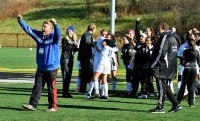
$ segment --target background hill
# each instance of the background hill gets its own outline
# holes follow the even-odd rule
[[[42,24],[44,20],[48,20],[53,17],[57,19],[57,21],[60,25],[62,34],[66,34],[65,33],[67,26],[71,25],[75,25],[75,32],[80,36],[85,31],[88,24],[92,22],[97,25],[97,31],[95,36],[98,36],[98,31],[103,28],[110,29],[110,0],[0,0],[2,1],[0,13],[0,23],[1,21],[0,28],[0,44],[3,46],[10,46],[14,43],[16,46],[16,41],[24,41],[29,40],[26,42],[20,42],[25,45],[20,47],[27,47],[29,43],[31,47],[35,45],[31,43],[29,37],[20,36],[16,35],[6,35],[1,33],[24,33],[17,23],[16,16],[21,13],[25,21],[32,27],[40,30]],[[130,29],[135,29],[135,21],[137,16],[140,16],[142,19],[141,23],[143,28],[145,28],[148,26],[152,26],[156,31],[159,23],[163,21],[169,23],[169,25],[177,27],[177,31],[180,36],[193,27],[200,28],[200,15],[199,4],[198,0],[161,0],[116,0],[116,11],[117,15],[116,22],[116,29],[115,27],[117,37],[123,36]],[[121,45],[120,37],[118,39],[118,44]]]

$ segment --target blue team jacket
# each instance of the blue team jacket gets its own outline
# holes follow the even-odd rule
[[[44,71],[49,70],[54,70],[59,68],[60,64],[60,56],[59,43],[61,35],[60,33],[60,29],[58,25],[56,24],[54,27],[54,31],[52,31],[49,35],[45,36],[44,36],[42,31],[35,30],[28,26],[22,19],[18,21],[23,30],[35,40],[37,47],[36,54],[36,58],[37,68]]]

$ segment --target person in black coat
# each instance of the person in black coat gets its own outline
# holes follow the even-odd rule
[[[129,52],[130,50],[134,48],[132,44],[131,46],[129,39],[130,41],[130,38],[125,36],[125,37],[122,38],[124,42],[122,48],[121,52],[122,52],[121,58],[123,61],[124,67],[125,65],[126,73],[126,95],[129,96],[131,95],[132,89],[132,69],[129,68],[129,65],[131,61],[131,56]]]
[[[80,61],[81,69],[82,72],[81,77],[80,88],[79,93],[82,94],[86,93],[87,82],[88,84],[91,81],[93,73],[93,54],[92,49],[95,45],[96,43],[93,38],[93,35],[96,31],[96,25],[93,23],[92,23],[88,25],[87,30],[88,31],[84,32],[81,38],[80,43],[78,54],[78,61]]]
[[[176,40],[171,34],[168,30],[169,30],[169,28],[168,24],[164,23],[161,23],[159,27],[160,32],[160,36],[157,43],[156,43],[152,56],[150,69],[153,69],[153,74],[156,78],[156,81],[159,94],[157,106],[156,108],[149,110],[152,113],[165,113],[164,106],[165,96],[166,94],[168,98],[172,104],[172,106],[171,110],[168,111],[170,112],[174,112],[178,111],[182,108],[181,106],[175,97],[169,85],[167,85],[167,81],[170,79],[174,79],[176,77],[177,73],[177,54],[178,44]]]
[[[69,93],[69,89],[72,73],[74,61],[74,54],[77,50],[78,52],[77,43],[77,37],[75,33],[74,32],[74,28],[73,26],[69,26],[66,31],[66,36],[61,40],[62,44],[62,48],[61,61],[61,68],[63,87],[62,97],[67,98],[72,98],[73,96]]]

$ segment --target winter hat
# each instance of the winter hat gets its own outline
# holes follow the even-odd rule
[[[135,31],[133,30],[129,30],[129,33],[135,34]]]
[[[71,26],[68,26],[67,30],[70,30],[74,32],[74,26],[70,25]]]

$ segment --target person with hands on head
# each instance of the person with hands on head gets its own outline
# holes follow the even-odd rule
[[[17,15],[18,22],[19,24],[24,31],[30,36],[31,36],[36,43],[36,58],[37,68],[35,76],[35,83],[33,87],[31,96],[29,102],[29,104],[26,104],[22,105],[23,108],[28,110],[33,111],[37,110],[38,103],[45,85],[45,83],[47,83],[48,93],[48,100],[49,106],[47,110],[45,111],[51,111],[49,112],[57,111],[57,90],[55,86],[58,68],[60,67],[60,56],[59,43],[61,35],[60,33],[60,29],[57,23],[55,18],[53,18],[49,21],[44,21],[42,25],[42,31],[36,30],[32,28],[23,20],[21,15]]]

